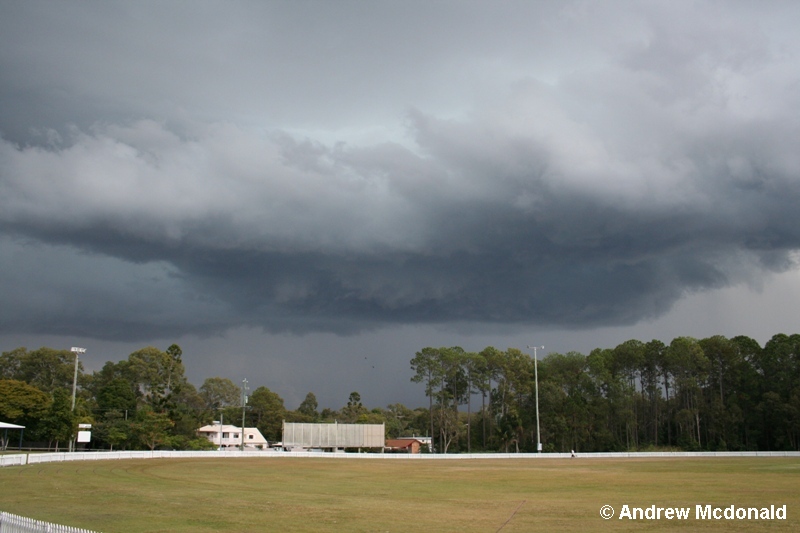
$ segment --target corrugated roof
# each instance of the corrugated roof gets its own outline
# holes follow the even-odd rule
[[[395,448],[406,448],[411,446],[415,442],[421,444],[419,441],[410,439],[390,439],[386,441],[386,447]]]
[[[198,431],[203,432],[227,432],[240,431],[241,429],[240,427],[232,425],[208,425],[200,428]],[[254,428],[245,428],[248,429],[256,429]]]

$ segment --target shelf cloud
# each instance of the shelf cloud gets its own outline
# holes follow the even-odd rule
[[[502,2],[262,3],[235,2],[60,4],[28,2],[0,6],[0,254],[0,333],[78,334],[125,341],[192,334],[209,336],[242,326],[273,332],[352,334],[397,325],[466,323],[569,328],[628,325],[663,315],[688,295],[761,280],[772,273],[795,270],[800,242],[800,114],[797,5],[787,2],[756,6],[746,2]]]

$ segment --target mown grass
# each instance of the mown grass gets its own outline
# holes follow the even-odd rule
[[[442,532],[621,531],[800,531],[800,458],[709,458],[544,460],[540,459],[391,461],[375,459],[278,458],[164,459],[59,463],[0,468],[0,510],[48,521],[112,533],[165,532],[247,532],[269,531],[296,532],[365,532],[430,531]],[[787,521],[696,521],[693,514],[696,505],[761,507],[787,504]],[[619,510],[623,504],[642,507],[653,505],[691,507],[690,521],[602,520],[598,511],[605,503]]]

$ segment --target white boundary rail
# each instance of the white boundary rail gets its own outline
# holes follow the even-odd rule
[[[36,520],[4,512],[0,512],[0,533],[95,533],[93,531]]]
[[[183,458],[237,458],[248,457],[271,458],[297,458],[301,457],[322,458],[407,460],[477,460],[518,459],[541,460],[571,458],[571,453],[496,453],[474,454],[395,454],[373,453],[320,452],[302,451],[291,452],[275,451],[120,451],[118,452],[82,452],[14,454],[0,456],[0,466],[18,466],[53,462],[134,459]],[[767,457],[800,457],[800,451],[751,451],[749,452],[618,452],[578,453],[577,459],[648,458],[698,458]]]
[[[27,463],[27,454],[16,454],[12,455],[0,455],[0,466],[8,466],[23,465]]]

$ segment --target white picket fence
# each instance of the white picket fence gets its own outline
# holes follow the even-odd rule
[[[0,455],[0,467],[7,466],[16,466],[23,465],[27,464],[27,454],[15,454],[11,455]]]
[[[0,533],[96,533],[89,530],[62,525],[41,521],[4,512],[0,512]]]

